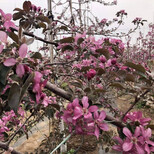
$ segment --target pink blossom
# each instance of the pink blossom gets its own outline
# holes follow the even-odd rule
[[[10,13],[6,14],[0,9],[0,12],[2,16],[3,26],[7,29],[5,30],[10,31],[9,27],[10,29],[10,27],[17,28],[13,22],[11,21],[12,17],[12,15]]]
[[[89,81],[91,79],[96,75],[96,71],[94,69],[90,69],[87,73],[87,77]]]
[[[130,120],[132,124],[133,123],[134,125],[134,123],[144,126],[148,125],[148,122],[152,119],[150,118],[143,118],[142,116],[142,112],[140,111],[136,111],[138,112],[131,112],[126,115],[123,120],[126,122],[126,121]]]
[[[129,129],[125,127],[124,129],[123,127],[123,132],[126,136],[126,140],[124,142],[122,146],[123,151],[128,152],[132,150],[136,151],[140,154],[144,154],[144,151],[143,146],[142,148],[140,141],[142,140],[138,137],[142,134],[141,133],[140,127],[136,127],[135,132],[134,134],[131,133]]]
[[[99,115],[98,111],[95,111],[94,114],[94,122],[88,124],[88,126],[92,126],[90,127],[94,126],[94,133],[98,140],[100,133],[100,129],[104,131],[108,131],[109,129],[107,124],[103,122],[106,116],[106,115],[105,111],[101,111]]]
[[[94,112],[98,110],[98,107],[93,105],[94,106],[90,106],[89,108],[88,97],[86,96],[85,95],[82,99],[82,103],[83,107],[79,106],[76,106],[74,110],[74,115],[73,120],[76,120],[82,116],[83,116],[85,120],[89,120],[93,117],[92,116],[91,112]]]
[[[150,152],[154,151],[152,150],[154,147],[154,142],[149,139],[151,137],[152,133],[150,128],[149,128],[145,130],[143,126],[140,126],[142,134],[142,136],[140,138],[141,141],[140,141],[142,144],[144,148],[144,150],[148,153],[146,154],[150,154]]]
[[[99,60],[103,63],[107,62],[106,61],[106,60],[105,56],[101,56],[100,58],[99,56]]]

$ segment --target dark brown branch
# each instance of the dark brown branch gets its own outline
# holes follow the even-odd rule
[[[123,119],[129,111],[133,109],[134,106],[138,103],[140,99],[144,97],[149,91],[150,90],[146,90],[144,93],[139,96],[136,96],[134,102],[132,104],[124,114],[121,119],[122,121]]]
[[[35,39],[43,42],[49,44],[55,45],[57,48],[58,44],[58,43],[48,41],[41,38],[31,33],[25,32],[22,33],[24,34],[31,37],[35,38]],[[19,31],[14,28],[9,28],[13,31],[14,31],[18,32]]]
[[[9,140],[6,144],[9,145],[10,143],[14,138],[17,134],[23,127],[33,115],[34,113],[33,111],[31,114],[25,121],[22,125],[14,134]]]
[[[7,151],[10,150],[10,149],[7,143],[0,142],[0,148],[1,148]],[[11,154],[20,154],[22,153],[18,152],[17,151],[13,149],[11,152]]]
[[[52,84],[49,82],[48,81],[45,87],[49,90],[58,95],[66,99],[66,100],[71,101],[73,100],[73,96],[69,93],[53,84]],[[116,119],[113,117],[107,115],[105,119],[106,120],[110,122],[112,124],[116,126],[121,128],[125,127],[125,124],[124,124],[120,121]],[[41,80],[44,81],[44,79]]]

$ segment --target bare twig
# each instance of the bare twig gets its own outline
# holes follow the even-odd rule
[[[59,43],[53,42],[51,42],[43,39],[33,34],[34,33],[23,32],[23,34],[24,34],[31,37],[35,38],[35,39],[43,42],[48,44],[55,45],[57,48],[58,44]],[[10,29],[13,31],[19,32],[17,31],[19,30],[15,30],[17,29],[11,27]]]
[[[22,125],[14,134],[9,140],[6,144],[9,146],[10,143],[14,138],[17,134],[23,127],[33,115],[34,113],[33,111],[31,114],[25,121]]]
[[[146,90],[144,93],[139,96],[136,96],[134,102],[132,104],[124,114],[121,119],[122,121],[123,119],[127,114],[130,110],[132,110],[134,106],[138,103],[140,99],[144,97],[149,91],[150,90]]]
[[[11,147],[9,147],[7,143],[0,142],[0,148],[1,148],[7,151],[11,149]],[[12,149],[11,152],[11,154],[20,154],[22,153],[15,151],[17,150]]]

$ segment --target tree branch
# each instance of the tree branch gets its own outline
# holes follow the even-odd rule
[[[132,104],[124,114],[121,119],[122,121],[126,115],[129,111],[133,109],[133,107],[137,104],[139,100],[145,96],[149,91],[150,90],[146,90],[144,93],[139,96],[136,96],[134,102]]]
[[[7,143],[0,142],[0,148],[1,148],[7,151],[9,150],[11,154],[20,154],[22,153],[18,152],[15,150],[14,149],[10,150],[12,148],[10,147],[9,147]]]
[[[22,33],[24,34],[31,37],[35,38],[35,39],[43,42],[48,44],[55,45],[57,48],[58,44],[58,43],[48,41],[41,38],[31,33],[25,32]],[[14,33],[14,31],[18,32],[18,30],[16,30],[16,29],[11,27],[11,29],[10,27],[11,31],[13,31]]]

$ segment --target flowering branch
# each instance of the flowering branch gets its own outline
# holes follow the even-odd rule
[[[45,87],[49,90],[58,95],[64,98],[69,101],[73,101],[73,96],[69,93],[53,84],[52,84],[48,81]],[[121,121],[119,121],[116,119],[110,116],[106,115],[105,121],[106,120],[110,122],[110,123],[116,126],[121,128],[125,127],[125,123],[124,125]],[[44,79],[40,79],[43,81],[44,81]]]

